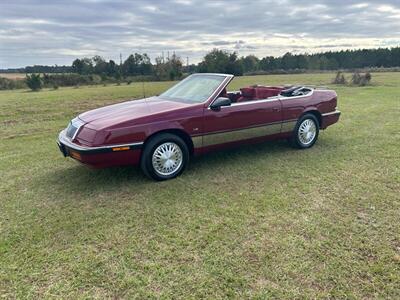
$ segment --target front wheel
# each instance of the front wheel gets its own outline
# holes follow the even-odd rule
[[[179,137],[175,135],[166,133],[155,136],[146,144],[142,154],[141,163],[141,167],[144,173],[149,177],[158,181],[171,179],[181,174],[187,165],[189,158],[189,152],[186,143]]]
[[[312,147],[318,139],[319,131],[319,123],[316,117],[312,114],[306,114],[300,118],[296,126],[292,137],[290,141],[293,146],[300,149],[304,149]]]

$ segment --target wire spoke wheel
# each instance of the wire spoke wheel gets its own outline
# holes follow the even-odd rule
[[[316,136],[317,132],[317,127],[315,123],[312,119],[305,119],[300,125],[298,131],[298,136],[299,140],[303,145],[307,145],[311,144],[314,140]]]
[[[176,172],[181,166],[183,162],[183,154],[181,149],[176,143],[172,142],[167,142],[158,146],[154,151],[152,157],[152,164],[155,171],[160,175],[164,176],[168,176]]]

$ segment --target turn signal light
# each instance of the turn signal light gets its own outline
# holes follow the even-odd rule
[[[82,160],[81,155],[78,153],[73,151],[69,151],[71,152],[69,153],[71,157],[80,161]]]
[[[129,147],[127,146],[125,147],[120,147],[112,148],[112,151],[120,151],[129,150]]]

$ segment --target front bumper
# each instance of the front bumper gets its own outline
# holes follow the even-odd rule
[[[93,167],[103,167],[138,164],[140,159],[141,149],[143,145],[143,142],[139,142],[128,144],[106,145],[107,146],[93,147],[79,145],[71,141],[66,135],[66,131],[64,130],[59,133],[57,144],[60,151],[64,157],[71,157],[83,163]]]
[[[62,153],[64,157],[67,157],[68,156],[68,152],[65,146],[58,140],[57,139],[57,144],[61,153]]]

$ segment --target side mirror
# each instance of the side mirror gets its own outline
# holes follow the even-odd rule
[[[218,110],[223,106],[230,106],[231,104],[231,100],[229,98],[223,97],[218,97],[210,106],[210,108],[213,110]]]

